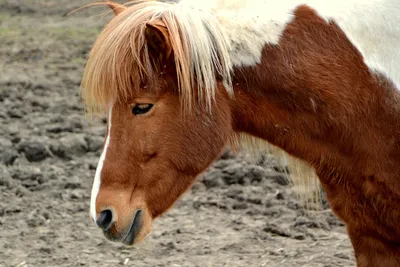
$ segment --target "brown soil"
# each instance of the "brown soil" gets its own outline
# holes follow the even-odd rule
[[[97,16],[106,9],[100,8],[86,9],[66,17],[67,12],[91,1],[87,0],[0,0],[0,209],[0,266],[200,266],[313,266],[354,266],[353,253],[343,224],[334,217],[326,203],[323,210],[315,213],[307,212],[300,206],[291,187],[285,181],[284,176],[271,156],[262,157],[257,164],[250,163],[242,156],[233,157],[228,152],[204,174],[198,180],[194,186],[170,211],[155,222],[154,231],[146,241],[138,247],[130,248],[107,241],[99,230],[91,222],[88,215],[91,186],[105,131],[104,123],[89,124],[83,112],[78,90],[85,58],[102,26],[109,20],[110,14]]]

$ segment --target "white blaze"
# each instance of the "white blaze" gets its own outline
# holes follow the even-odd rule
[[[111,129],[112,107],[111,107],[109,111],[108,124],[108,132],[104,148],[100,157],[99,162],[97,167],[93,184],[91,194],[90,210],[90,214],[94,221],[95,223],[96,221],[96,201],[98,193],[100,188],[101,180],[101,174],[106,154],[110,141]]]

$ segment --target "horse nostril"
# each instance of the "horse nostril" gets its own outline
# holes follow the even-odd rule
[[[98,226],[100,228],[105,231],[109,229],[112,225],[112,221],[113,217],[111,210],[103,210],[99,215],[96,221],[96,223]]]

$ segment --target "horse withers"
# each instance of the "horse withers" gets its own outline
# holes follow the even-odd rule
[[[299,161],[290,167],[307,166],[316,173],[334,213],[345,223],[353,245],[358,266],[400,266],[400,135],[400,3],[396,0],[345,0],[331,1],[309,0],[204,0],[184,0],[172,3],[149,1],[132,1],[126,5],[106,1],[116,14],[96,40],[88,59],[82,84],[84,101],[89,112],[106,112],[108,119],[106,138],[93,183],[90,212],[92,218],[109,239],[131,245],[140,241],[151,231],[152,221],[168,210],[206,168],[218,157],[227,144],[257,140],[281,149]],[[300,184],[310,186],[309,176],[304,173],[293,178]]]

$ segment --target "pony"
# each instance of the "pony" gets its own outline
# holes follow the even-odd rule
[[[290,175],[294,182],[308,189],[315,185],[322,186],[333,212],[346,224],[358,267],[400,266],[400,29],[400,3],[396,0],[342,0],[332,1],[310,0],[182,0],[175,2],[143,0],[121,4],[109,1],[102,3],[110,6],[115,14],[97,38],[88,57],[82,81],[82,98],[89,114],[107,114],[107,129],[103,150],[95,173],[90,202],[90,216],[108,239],[130,245],[140,242],[151,232],[152,222],[174,205],[181,195],[188,190],[198,175],[217,159],[228,144],[257,149],[272,147],[287,154],[289,167],[298,171],[298,175]]]

